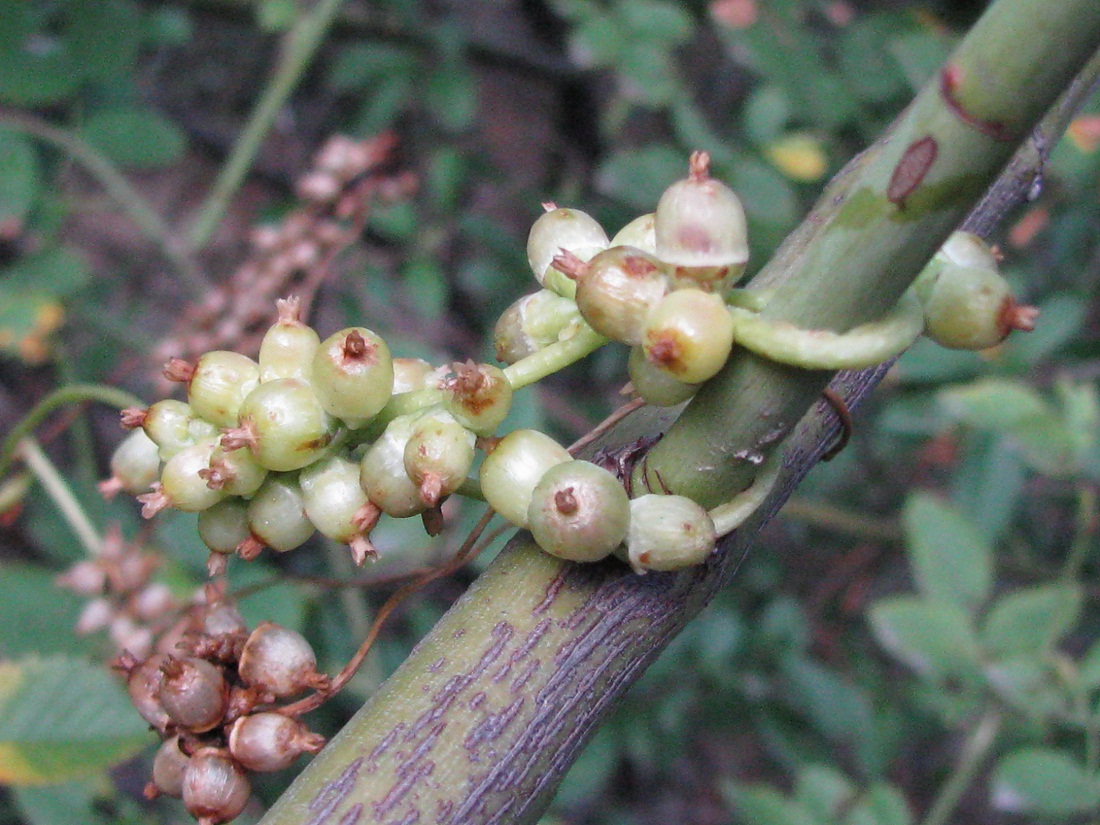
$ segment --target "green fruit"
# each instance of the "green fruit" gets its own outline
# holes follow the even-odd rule
[[[528,511],[533,490],[544,474],[553,466],[573,460],[568,451],[548,436],[536,430],[520,429],[505,435],[484,460],[480,469],[480,481],[482,493],[490,506],[509,522],[525,528],[528,523]]]
[[[270,470],[289,471],[307,466],[320,456],[336,434],[336,423],[324,410],[310,383],[299,378],[282,378],[261,384],[252,391],[241,406],[239,426],[224,431],[222,446],[228,452],[248,445],[259,464]]]
[[[296,478],[291,475],[271,474],[247,505],[250,533],[260,542],[278,552],[286,552],[297,548],[311,537],[316,529],[306,514],[302,492]]]
[[[611,339],[633,345],[641,343],[644,323],[650,309],[668,293],[671,287],[670,280],[654,257],[633,247],[619,246],[607,249],[593,257],[578,273],[576,297],[576,304],[585,320],[595,331]]]
[[[320,339],[316,332],[300,320],[300,299],[295,296],[277,301],[278,319],[266,332],[260,346],[258,358],[261,383],[280,378],[300,378],[309,379],[313,358],[320,344]]]
[[[654,220],[657,256],[674,268],[677,276],[708,290],[724,291],[740,277],[748,259],[747,228],[745,215],[740,200],[732,190],[709,175],[709,156],[697,151],[691,158],[689,177],[673,184],[663,193],[656,208]]]
[[[394,383],[394,373],[390,351],[382,338],[370,330],[362,327],[354,327],[339,331],[325,340],[315,354],[312,365],[312,379],[315,390],[325,411],[348,422],[353,427],[361,426],[383,408],[391,396]]]
[[[205,546],[213,553],[227,555],[235,553],[239,545],[251,536],[248,518],[248,503],[239,498],[227,498],[200,512],[198,516],[198,533]]]
[[[631,512],[629,499],[622,485],[608,470],[586,461],[577,460],[560,463],[546,471],[532,491],[527,518],[528,526],[535,540],[544,551],[559,558],[581,562],[597,561],[611,554],[626,538]]]
[[[392,360],[394,375],[392,393],[395,395],[434,387],[437,382],[436,369],[428,362],[422,359],[405,357],[397,357]]]
[[[584,262],[609,245],[606,233],[596,220],[583,211],[566,208],[556,208],[552,206],[532,224],[527,243],[528,261],[534,274],[540,285],[568,298],[572,298],[576,286],[568,276],[553,267],[553,259],[563,251],[571,252]]]
[[[370,502],[360,483],[360,464],[339,456],[330,456],[301,471],[299,479],[305,511],[308,518],[323,535],[351,547],[356,561],[361,564],[368,558],[376,557],[377,553],[366,537],[377,521],[378,511]]]
[[[246,447],[226,451],[219,442],[211,456],[208,468],[199,472],[210,488],[223,491],[227,495],[248,497],[257,491],[267,476],[268,470],[258,463],[251,450]]]
[[[121,490],[134,495],[146,491],[159,478],[160,472],[159,447],[140,429],[136,429],[126,436],[115,449],[110,461],[111,477],[100,483],[99,488],[104,496],[110,498]]]
[[[166,462],[161,472],[160,480],[151,492],[137,497],[143,504],[142,515],[148,519],[168,506],[187,512],[198,512],[211,506],[225,497],[223,491],[210,489],[200,473],[207,468],[216,443],[213,439],[208,439],[181,449]]]
[[[360,462],[360,483],[371,502],[388,515],[401,518],[408,517],[423,512],[427,506],[421,498],[418,485],[410,479],[405,469],[404,460],[405,448],[412,434],[418,415],[414,413],[396,417],[387,426],[381,437],[371,445]]]
[[[468,362],[451,364],[453,375],[443,382],[445,408],[461,424],[478,435],[491,436],[510,411],[513,392],[511,384],[503,370],[488,364],[478,364]]]
[[[497,360],[507,364],[512,364],[558,341],[564,333],[573,329],[582,321],[575,302],[547,289],[543,289],[535,293],[521,297],[502,313],[494,328],[494,339]]]
[[[669,571],[703,563],[714,551],[717,538],[714,524],[706,510],[691,499],[676,495],[647,494],[630,501],[630,523],[626,539],[628,558],[637,573],[643,573],[650,570]]]
[[[220,427],[236,425],[239,410],[244,398],[259,384],[259,366],[251,359],[241,354],[229,351],[210,351],[201,356],[195,366],[188,383],[188,401],[196,415]]]
[[[637,217],[625,226],[610,240],[609,247],[630,246],[641,250],[651,255],[656,255],[655,214],[649,213]]]
[[[646,318],[643,333],[643,343],[646,359],[653,365],[683,383],[692,384],[704,381],[716,374],[726,362],[733,345],[733,321],[722,300],[718,295],[693,288],[675,290],[662,298],[650,311]]]
[[[698,391],[700,385],[696,383],[689,384],[679,380],[669,373],[657,367],[648,360],[642,347],[631,347],[627,365],[632,387],[639,397],[647,403],[663,407],[671,407],[688,400]]]
[[[404,469],[409,478],[418,486],[421,500],[430,507],[435,505],[444,497],[451,494],[465,481],[474,459],[475,436],[447,412],[437,409],[427,411],[416,420],[403,452]]]
[[[197,440],[215,435],[216,431],[214,425],[196,416],[189,404],[174,399],[166,399],[155,403],[142,413],[134,413],[132,420],[142,427],[151,440],[157,444],[161,461],[167,461],[182,448],[195,444]]]

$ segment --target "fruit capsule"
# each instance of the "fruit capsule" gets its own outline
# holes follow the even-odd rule
[[[327,537],[350,546],[357,563],[361,564],[368,558],[377,557],[377,553],[366,537],[377,521],[377,508],[370,507],[368,498],[360,483],[360,464],[339,456],[331,456],[300,471],[299,480],[306,515],[316,528]]]
[[[163,678],[158,689],[158,698],[172,721],[177,727],[195,733],[201,733],[212,729],[220,724],[227,709],[229,688],[220,668],[205,660],[193,657],[179,658],[169,657],[161,667]]]
[[[270,622],[262,622],[249,636],[241,652],[238,671],[241,678],[245,683],[277,698],[291,696],[309,688],[324,689],[328,684],[328,678],[316,671],[316,657],[311,645],[301,634]]]
[[[166,399],[152,404],[145,410],[127,410],[123,412],[123,426],[141,426],[152,441],[157,444],[161,461],[167,461],[180,450],[195,443],[199,439],[216,434],[217,430],[214,425],[197,416],[188,403],[172,399]]]
[[[660,197],[654,216],[657,256],[675,269],[676,276],[710,290],[723,291],[739,279],[748,259],[747,230],[745,214],[739,198],[723,183],[709,176],[709,155],[697,151],[691,156],[689,177],[671,185]]]
[[[689,498],[676,495],[647,494],[630,501],[630,522],[626,542],[629,560],[636,572],[643,573],[649,570],[669,571],[700,564],[713,552],[716,544],[716,532],[713,522],[705,509]]]
[[[671,407],[690,399],[698,390],[700,385],[696,383],[686,383],[654,365],[646,357],[644,349],[638,345],[631,348],[627,364],[628,372],[634,391],[646,402],[656,406]]]
[[[258,357],[260,382],[265,382],[279,378],[309,378],[313,358],[320,344],[319,336],[313,329],[300,320],[300,299],[295,296],[277,300],[278,321],[269,328],[261,342]]]
[[[315,390],[326,412],[344,420],[354,427],[360,426],[380,411],[390,398],[393,389],[394,375],[391,354],[384,340],[371,330],[361,327],[353,327],[334,333],[322,342],[314,357],[312,367],[312,379]]]
[[[510,411],[513,393],[512,386],[503,370],[488,364],[478,364],[469,361],[452,364],[453,375],[443,381],[444,407],[461,425],[479,435],[491,436]]]
[[[623,486],[608,470],[586,461],[576,460],[560,463],[546,471],[533,490],[528,510],[528,526],[535,540],[544,551],[559,558],[581,562],[591,562],[604,558],[616,549],[626,537],[630,518],[630,503]]]
[[[452,494],[465,480],[474,460],[475,436],[448,413],[441,409],[427,410],[416,420],[404,449],[403,456],[405,472],[414,484],[418,485],[421,500],[430,507],[438,503],[442,497]]]
[[[480,469],[481,490],[490,506],[511,523],[524,528],[528,523],[528,512],[534,488],[545,473],[554,466],[573,459],[568,451],[547,435],[532,429],[520,429],[507,434],[485,458]]]
[[[248,445],[259,464],[270,470],[285,471],[300,469],[315,461],[331,441],[336,431],[336,423],[324,410],[310,383],[299,378],[282,378],[261,384],[252,391],[242,404],[238,426],[223,431],[222,447],[229,451]]]
[[[158,479],[160,472],[159,448],[146,434],[143,429],[136,429],[126,436],[115,449],[110,461],[111,477],[98,485],[100,492],[107,498],[111,498],[121,490],[134,495],[145,491]]]
[[[211,454],[207,468],[199,473],[211,490],[219,490],[227,495],[245,497],[249,497],[257,491],[267,476],[268,470],[258,462],[250,449],[243,447],[233,450],[226,450],[219,442]]]
[[[184,775],[191,759],[180,748],[180,741],[179,736],[173,736],[162,743],[155,754],[152,770],[152,779],[155,792],[176,798],[182,797]],[[146,791],[146,796],[150,796],[150,792]]]
[[[154,484],[152,491],[136,497],[143,505],[142,516],[149,518],[169,506],[185,512],[199,512],[222,500],[226,494],[220,490],[211,489],[201,474],[208,466],[217,442],[211,438],[181,449],[166,462],[161,472],[160,481]]]
[[[673,291],[660,300],[651,310],[644,321],[643,345],[647,361],[682,382],[692,384],[704,381],[716,374],[725,363],[732,348],[734,323],[719,295],[692,288]]]
[[[553,266],[554,258],[564,250],[572,253],[585,262],[600,251],[609,247],[606,233],[596,220],[583,211],[575,209],[550,207],[535,221],[528,236],[527,247],[528,261],[535,276],[540,285],[571,299],[576,289],[573,281]]]
[[[199,821],[199,825],[218,825],[233,819],[242,812],[251,794],[251,788],[244,770],[223,750],[205,746],[194,753],[184,774],[182,796],[186,810]]]
[[[230,751],[234,758],[247,769],[259,772],[270,772],[286,769],[303,753],[316,753],[323,747],[325,740],[322,735],[311,733],[301,721],[276,712],[262,712],[239,718],[231,727],[228,739]]]
[[[180,380],[188,385],[188,402],[195,414],[219,427],[236,424],[239,409],[244,399],[259,383],[259,366],[251,359],[241,354],[229,351],[215,350],[203,354],[193,366],[179,359],[172,359],[166,367],[165,374],[170,380]]]
[[[313,535],[315,527],[306,514],[302,492],[296,478],[290,474],[271,474],[249,502],[247,508],[249,529],[252,537],[277,552],[287,552],[297,548]],[[249,555],[246,550],[242,555]]]
[[[548,289],[543,290],[521,297],[502,313],[494,328],[494,340],[497,360],[507,364],[512,364],[559,340],[563,332],[572,328],[581,321],[577,305],[571,300],[563,297]]]
[[[650,309],[668,293],[672,284],[656,258],[636,248],[624,246],[610,248],[598,254],[576,270],[577,284],[576,303],[583,317],[594,330],[610,339],[633,345],[641,343],[644,323]]]
[[[627,224],[610,240],[609,247],[628,246],[634,247],[652,255],[656,255],[656,244],[655,217],[654,213],[647,213],[636,218]]]
[[[412,434],[418,414],[409,414],[394,418],[387,426],[384,432],[371,446],[360,461],[360,483],[370,501],[383,512],[393,517],[404,518],[423,512],[427,506],[421,498],[418,485],[411,480],[405,470],[404,459],[405,448]]]

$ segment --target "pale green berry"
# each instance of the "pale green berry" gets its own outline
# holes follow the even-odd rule
[[[248,497],[257,491],[267,476],[268,470],[258,462],[249,447],[227,450],[219,443],[211,455],[209,467],[199,472],[211,489],[222,490],[226,495]]]
[[[142,515],[148,519],[168,506],[187,512],[198,512],[211,506],[225,497],[223,491],[210,489],[200,472],[207,468],[216,443],[215,439],[208,439],[181,449],[166,462],[161,472],[160,481],[153,485],[153,491],[137,497],[143,504]]]
[[[1032,330],[1039,310],[1018,303],[1005,279],[995,269],[966,267],[948,263],[942,266],[923,304],[925,323],[924,334],[942,346],[956,349],[981,350],[998,344],[1014,329],[1027,331]]]
[[[646,317],[643,335],[643,345],[647,361],[682,382],[692,384],[704,381],[716,374],[726,362],[733,345],[733,321],[722,300],[718,295],[693,288],[672,291],[654,305]]]
[[[655,214],[647,213],[636,218],[623,227],[611,240],[609,246],[629,246],[634,247],[652,255],[656,254]]]
[[[360,465],[341,456],[330,456],[300,471],[299,479],[305,511],[309,519],[323,535],[351,547],[356,560],[360,565],[368,558],[377,558],[377,553],[366,537],[377,521],[378,509],[371,504],[360,483]]]
[[[145,491],[158,479],[160,472],[159,448],[146,434],[143,429],[135,429],[124,438],[115,449],[110,461],[111,477],[99,484],[99,490],[106,498],[111,498],[121,490],[135,495]]]
[[[384,432],[371,446],[363,456],[360,463],[360,484],[372,503],[388,515],[401,518],[408,517],[423,512],[427,507],[420,495],[419,486],[411,480],[405,470],[404,459],[405,448],[412,434],[418,414],[409,414],[394,418],[387,426]]]
[[[235,497],[225,499],[200,512],[198,516],[198,533],[205,546],[214,554],[230,555],[236,552],[239,546],[251,536],[248,517],[248,504],[245,500]]]
[[[598,254],[576,271],[577,283],[576,304],[587,323],[597,332],[611,339],[633,345],[641,343],[644,323],[649,310],[670,291],[671,281],[654,257],[633,247],[619,246],[610,248]]]
[[[195,415],[219,427],[235,425],[242,400],[259,384],[259,366],[251,359],[236,352],[218,350],[204,353],[194,366],[180,359],[171,359],[165,369],[165,374],[169,379],[186,383],[188,391],[188,401]]]
[[[127,410],[123,412],[123,427],[141,426],[152,441],[158,445],[160,461],[167,461],[178,451],[216,433],[214,425],[196,416],[188,403],[172,399],[166,399],[153,404],[145,410]]]
[[[260,381],[264,382],[279,378],[309,378],[314,356],[321,343],[317,332],[300,320],[300,298],[294,296],[277,301],[277,322],[269,328],[261,342],[258,357]]]
[[[296,478],[290,474],[271,474],[247,505],[250,532],[256,540],[278,552],[286,552],[297,548],[313,535],[315,528],[306,513],[301,489]]]
[[[416,420],[404,449],[403,458],[405,471],[414,484],[418,485],[421,500],[430,507],[435,505],[444,497],[451,494],[465,481],[474,459],[475,436],[448,413],[439,409],[427,411]]]
[[[516,526],[527,527],[532,492],[544,474],[552,467],[573,459],[568,451],[549,436],[532,429],[520,429],[512,432],[502,438],[484,460],[480,469],[481,491],[489,505],[504,518]]]
[[[547,289],[543,289],[535,293],[521,297],[502,313],[494,328],[494,339],[497,360],[507,364],[512,364],[558,341],[564,332],[576,328],[582,321],[575,302]]]
[[[533,223],[527,242],[528,261],[539,284],[568,298],[572,297],[575,291],[575,283],[563,273],[553,267],[554,258],[564,251],[568,251],[585,261],[608,246],[607,234],[596,220],[583,211],[547,205],[547,211]]]
[[[259,384],[242,403],[238,427],[225,430],[222,439],[223,449],[234,450],[248,445],[259,464],[270,470],[289,471],[307,466],[320,456],[336,434],[336,422],[324,410],[310,383],[299,378],[282,378]]]
[[[627,366],[632,386],[637,395],[647,403],[663,407],[671,407],[688,400],[698,391],[700,384],[690,384],[679,380],[669,373],[657,367],[648,360],[642,347],[632,347],[628,359]]]
[[[362,327],[343,329],[324,340],[313,359],[312,378],[315,389],[326,412],[344,420],[352,426],[360,426],[379,412],[391,397],[394,381],[394,375],[391,354],[383,339],[372,331]]]
[[[394,375],[392,391],[393,395],[425,389],[436,386],[438,379],[436,368],[423,359],[406,357],[397,357],[392,359],[392,363]]]
[[[677,276],[696,283],[703,288],[723,291],[740,277],[748,259],[747,228],[745,214],[739,198],[729,187],[709,176],[709,156],[697,151],[691,157],[689,177],[673,184],[662,194],[655,211],[656,255],[674,268]]]
[[[647,494],[630,501],[630,523],[626,541],[629,560],[636,572],[643,573],[649,570],[670,571],[703,563],[714,551],[717,539],[714,524],[706,510],[691,499],[676,495]]]
[[[630,519],[630,502],[622,484],[607,470],[582,459],[560,463],[546,471],[533,490],[528,510],[528,526],[535,540],[544,551],[559,558],[581,562],[597,561],[611,554],[626,537]]]
[[[488,364],[476,364],[472,361],[451,364],[453,375],[443,381],[444,407],[461,424],[478,435],[491,436],[510,411],[513,393],[512,386],[503,370]]]

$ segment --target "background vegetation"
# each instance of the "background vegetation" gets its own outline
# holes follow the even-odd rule
[[[738,189],[749,213],[753,268],[762,264],[830,177],[907,103],[979,11],[978,4],[804,0],[546,0],[542,2],[138,2],[134,0],[0,1],[0,429],[10,434],[36,402],[61,384],[104,383],[156,400],[163,357],[218,345],[249,351],[269,318],[239,310],[239,297],[319,285],[311,318],[323,334],[359,322],[380,331],[399,354],[445,359],[491,356],[490,330],[500,310],[532,287],[522,247],[543,200],[585,208],[613,229],[650,208],[694,148],[711,152],[715,173]],[[649,671],[582,756],[547,817],[547,823],[852,823],[1069,821],[1097,816],[1100,805],[1100,647],[1097,632],[1098,335],[1100,99],[1092,101],[1053,152],[1040,187],[997,237],[1020,295],[1043,309],[1038,329],[990,352],[955,354],[918,343],[859,415],[852,446],[813,473],[743,565],[738,579]],[[0,481],[0,822],[186,822],[178,802],[143,802],[151,742],[109,676],[107,634],[74,635],[84,599],[54,587],[53,577],[85,554],[71,522],[41,482],[53,464],[99,533],[112,526],[164,560],[156,575],[184,599],[202,582],[205,557],[190,517],[162,517],[143,525],[130,499],[105,503],[93,487],[121,433],[110,410],[68,407],[36,430],[48,463],[30,473],[17,467]],[[323,270],[305,265],[275,276],[245,266],[255,228],[273,224],[299,205],[294,186],[325,139],[336,132],[360,137],[395,134],[390,190],[376,202],[358,240]],[[270,618],[308,633],[330,673],[346,660],[392,585],[345,587],[332,580],[356,577],[344,556],[319,543],[289,555],[230,567],[233,588],[254,587],[244,605],[252,622]],[[524,393],[510,424],[542,427],[569,442],[618,404],[626,353],[609,349],[536,391]],[[349,690],[316,714],[315,728],[334,732],[477,572],[470,570],[406,604]],[[391,559],[368,572],[374,579],[439,561],[462,539],[458,528],[426,547],[419,529],[392,524],[378,542]],[[257,789],[270,802],[289,778],[276,774]],[[227,333],[215,322],[229,315],[241,322]]]

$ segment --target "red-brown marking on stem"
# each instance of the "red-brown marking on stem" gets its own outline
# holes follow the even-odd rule
[[[997,141],[1014,141],[1016,137],[1014,130],[1002,122],[983,120],[968,112],[962,104],[957,95],[958,88],[962,80],[962,71],[957,64],[948,64],[941,73],[940,92],[948,108],[965,123],[990,138]]]
[[[938,153],[938,146],[934,138],[926,136],[911,144],[905,151],[893,171],[886,193],[888,200],[900,209],[905,209],[905,200],[918,188],[934,162]]]

